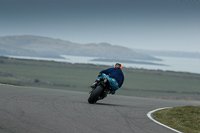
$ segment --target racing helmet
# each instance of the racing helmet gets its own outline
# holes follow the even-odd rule
[[[116,63],[114,66],[114,68],[120,68],[122,71],[122,65],[120,63]]]

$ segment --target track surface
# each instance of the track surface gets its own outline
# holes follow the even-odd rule
[[[195,105],[195,103],[189,103],[177,101],[165,100],[160,100],[144,98],[130,97],[114,95],[110,95],[105,99],[93,105],[86,103],[89,96],[89,93],[59,90],[38,88],[22,87],[16,86],[0,85],[0,133],[174,133],[174,132],[155,123],[150,120],[146,115],[150,111],[157,108],[174,106],[191,105]]]

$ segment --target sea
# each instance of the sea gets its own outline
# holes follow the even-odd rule
[[[158,58],[162,59],[162,61],[151,61],[152,63],[165,64],[163,65],[152,65],[144,64],[126,63],[122,63],[123,67],[130,68],[136,68],[143,69],[156,70],[169,71],[182,72],[186,72],[200,74],[200,59],[196,58],[185,58],[169,57],[155,56]],[[89,64],[102,65],[106,65],[109,67],[114,66],[115,62],[94,61],[91,60],[96,59],[100,58],[98,57],[93,57],[79,56],[65,55],[61,55],[62,58],[44,58],[36,57],[18,56],[13,56],[7,55],[7,57],[17,58],[22,59],[27,59],[40,60],[53,61],[60,62],[79,63]],[[149,60],[148,62],[150,62]]]

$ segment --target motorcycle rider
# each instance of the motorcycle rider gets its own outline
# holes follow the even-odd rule
[[[90,87],[94,89],[95,88],[96,88],[97,83],[100,78],[108,77],[107,78],[109,79],[110,83],[112,89],[111,94],[115,94],[115,91],[119,89],[122,85],[124,81],[124,75],[122,71],[122,65],[120,63],[116,63],[114,66],[114,68],[110,68],[100,71],[100,75],[99,73],[97,80],[93,83],[94,84]]]

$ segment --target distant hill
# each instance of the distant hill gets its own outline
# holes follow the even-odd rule
[[[97,44],[93,43],[89,44],[80,44],[62,40],[45,37],[28,35],[25,35],[21,36],[8,36],[0,37],[0,55],[9,55],[22,56],[41,57],[60,58],[60,55],[69,55],[86,56],[99,57],[110,58],[129,59],[150,60],[155,60],[159,61],[160,59],[144,54],[138,53],[128,48],[120,46],[108,44],[109,43],[101,43]]]

